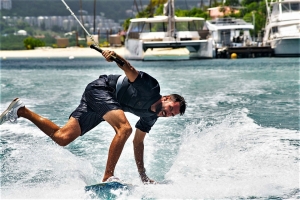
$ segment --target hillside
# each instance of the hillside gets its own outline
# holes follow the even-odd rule
[[[67,11],[61,0],[12,0],[12,10],[1,10],[1,15],[4,16],[56,16],[54,15],[61,16],[70,15],[69,11]],[[96,0],[96,14],[99,15],[100,13],[104,14],[106,18],[113,19],[117,21],[119,20],[128,18],[132,12],[127,10],[133,10],[135,13],[137,9],[135,1],[139,7],[140,10],[142,6],[149,4],[149,0]],[[176,8],[185,9],[195,7],[199,1],[195,0],[176,0]],[[94,0],[81,0],[82,4],[82,9],[86,11],[92,16],[94,12]],[[64,0],[68,4],[75,14],[78,14],[78,10],[80,10],[80,0]]]

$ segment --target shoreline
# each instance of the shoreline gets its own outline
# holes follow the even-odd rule
[[[5,59],[32,58],[66,58],[70,59],[79,58],[95,58],[103,56],[97,51],[88,47],[77,47],[57,48],[44,47],[31,50],[0,50],[0,59],[5,60]],[[171,58],[175,60],[180,59],[189,59],[189,51],[184,48],[175,49],[167,48],[163,49],[162,47],[157,49],[148,49],[145,53],[144,60],[162,60],[166,59]],[[115,51],[119,55],[123,57],[125,56],[125,47],[104,47],[100,49],[106,50],[110,50]]]
[[[1,50],[0,53],[0,58],[2,59],[19,58],[67,58],[72,59],[77,57],[78,58],[83,58],[96,57],[103,56],[98,52],[88,47],[68,47],[66,48],[39,48],[32,50]],[[110,50],[114,51],[121,56],[124,56],[125,47],[104,47],[103,50]]]

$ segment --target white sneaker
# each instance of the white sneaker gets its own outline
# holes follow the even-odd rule
[[[114,176],[112,176],[108,178],[105,182],[117,182],[122,183],[122,181],[118,178]]]
[[[5,111],[1,114],[0,119],[0,125],[4,123],[5,121],[9,121],[13,123],[16,122],[16,121],[18,117],[17,113],[18,109],[25,106],[22,101],[18,98],[17,98],[13,100]]]

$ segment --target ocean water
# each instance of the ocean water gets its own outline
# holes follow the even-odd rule
[[[121,179],[138,186],[132,191],[111,191],[119,199],[293,199],[300,198],[299,179],[299,148],[300,144],[299,131],[299,58],[256,58],[231,60],[227,59],[147,62],[131,61],[133,66],[152,75],[161,83],[161,94],[177,93],[183,95],[188,103],[185,115],[171,118],[159,119],[145,139],[145,166],[149,177],[163,184],[153,185],[143,185],[139,179],[133,153],[132,136],[128,139],[114,174]],[[97,198],[93,193],[84,191],[85,186],[101,182],[110,143],[114,135],[113,129],[104,122],[66,147],[60,147],[27,120],[19,118],[16,124],[8,123],[1,125],[1,155],[1,199],[90,199]],[[100,58],[50,59],[25,59],[1,60],[1,112],[6,109],[12,99],[16,97],[21,98],[27,107],[61,126],[67,122],[69,115],[77,106],[85,86],[102,74],[119,74],[123,72],[113,63],[109,63]],[[125,113],[133,127],[138,119],[135,115]]]

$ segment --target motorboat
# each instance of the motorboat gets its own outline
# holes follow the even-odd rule
[[[270,3],[266,0],[267,10],[268,15],[265,28],[265,33],[263,41],[263,45],[269,45],[274,51],[274,56],[300,56],[300,0],[290,0],[280,1],[282,0],[271,1]]]
[[[202,58],[211,58],[215,57],[214,41],[209,36],[209,31],[204,29],[205,25],[205,19],[198,17],[178,17],[174,15],[174,0],[169,0],[167,4],[168,10],[167,15],[148,18],[136,18],[130,20],[130,25],[128,29],[125,41],[125,58],[130,59],[142,60],[153,59],[179,59]],[[185,49],[187,53],[182,56],[179,55],[182,49]]]
[[[229,18],[218,18],[211,20],[206,21],[206,25],[216,45],[216,49],[220,49],[228,47],[235,47],[248,46],[252,45],[252,39],[249,31],[254,29],[254,26],[250,23],[245,22],[243,19],[238,19],[227,17]]]

